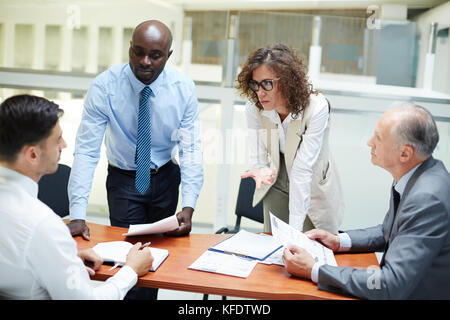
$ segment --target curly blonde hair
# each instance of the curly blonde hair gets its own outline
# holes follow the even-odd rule
[[[307,72],[307,68],[303,62],[302,58],[291,48],[283,44],[277,44],[271,47],[257,49],[257,50],[250,54],[237,78],[237,83],[236,87],[242,96],[250,100],[258,109],[263,110],[263,108],[259,101],[257,94],[251,90],[248,84],[252,77],[253,70],[264,64],[270,68],[279,75],[279,89],[286,100],[288,108],[295,118],[299,113],[307,108],[309,104],[309,96],[313,93],[317,95],[318,91],[314,90],[312,84],[308,81]]]

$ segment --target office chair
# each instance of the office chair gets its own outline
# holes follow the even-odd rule
[[[234,229],[230,230],[226,227],[219,229],[215,234],[226,233],[236,233],[240,230],[240,226],[242,217],[244,217],[257,222],[262,223],[264,219],[263,212],[263,205],[261,201],[257,206],[253,207],[252,205],[255,188],[255,183],[253,178],[249,177],[241,180],[238,193],[235,212],[236,217],[236,221]]]
[[[244,217],[257,222],[262,223],[264,222],[263,207],[262,200],[258,205],[254,207],[252,205],[253,201],[253,197],[256,185],[253,178],[249,177],[247,178],[243,178],[240,183],[236,205],[235,213],[236,217],[236,221],[234,229],[230,230],[226,227],[224,227],[215,232],[216,234],[227,233],[227,234],[236,233],[240,230],[240,226],[242,217]],[[208,300],[208,294],[204,294],[203,300]],[[226,300],[226,296],[222,296],[222,300]]]
[[[69,203],[67,189],[71,168],[67,165],[59,164],[58,169],[55,173],[46,175],[41,178],[38,184],[39,185],[38,198],[39,199],[52,209],[55,213],[61,217],[66,217],[69,213]]]

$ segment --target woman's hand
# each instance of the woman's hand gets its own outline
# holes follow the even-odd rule
[[[259,168],[251,170],[248,171],[241,175],[241,179],[242,178],[252,177],[254,180],[256,184],[256,189],[260,189],[261,188],[261,184],[270,185],[274,182],[276,172],[275,168],[271,169],[266,167],[262,168]]]

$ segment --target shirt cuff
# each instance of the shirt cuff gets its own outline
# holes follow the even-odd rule
[[[86,208],[83,209],[82,207],[78,206],[74,206],[70,208],[70,220],[75,220],[77,219],[86,220]]]
[[[351,249],[352,243],[351,239],[347,233],[339,233],[338,236],[340,241],[340,245],[338,251],[341,252],[348,251]]]
[[[317,261],[313,266],[311,272],[311,279],[314,283],[318,284],[319,269],[322,264],[319,264]]]
[[[196,204],[197,198],[196,196],[188,195],[183,195],[182,198],[182,208],[186,207],[190,207],[194,209]]]
[[[107,280],[108,281],[114,281],[118,287],[120,291],[121,299],[128,293],[128,291],[136,285],[138,278],[137,274],[136,273],[130,266],[124,265],[119,270],[115,275]]]

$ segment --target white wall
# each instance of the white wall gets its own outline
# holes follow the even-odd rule
[[[419,44],[419,50],[418,68],[416,84],[417,87],[423,87],[423,77],[425,66],[425,59],[428,47],[430,24],[434,22],[438,22],[438,29],[439,29],[445,26],[450,28],[450,1],[425,12],[413,20],[417,23],[417,29],[420,37]],[[438,38],[438,42],[436,46],[436,52],[433,85],[433,90],[434,90],[446,93],[450,93],[450,41],[448,37],[446,38]]]
[[[9,40],[14,38],[14,25],[21,24],[30,24],[34,26],[57,25],[65,27],[62,35],[68,42],[63,45],[66,49],[71,43],[71,34],[66,30],[72,27],[87,26],[90,39],[98,38],[98,27],[113,27],[115,31],[125,28],[133,28],[142,21],[156,19],[165,23],[172,31],[174,40],[173,45],[174,53],[169,61],[180,64],[183,32],[183,20],[184,14],[182,8],[173,6],[167,7],[162,3],[158,5],[152,2],[135,0],[127,1],[85,2],[76,2],[64,0],[55,2],[49,2],[44,5],[37,1],[0,2],[0,22],[2,26],[4,43],[0,45],[0,49],[6,50],[7,55],[3,54],[3,64],[0,60],[0,65],[11,67],[12,55]],[[91,60],[96,58],[95,54],[98,50],[98,43],[94,41],[87,41],[84,50],[91,52],[95,55]],[[38,47],[44,43],[30,41],[32,43],[27,43],[29,50],[36,52]],[[117,41],[121,41],[122,37],[118,37]],[[88,65],[95,62],[89,60]],[[63,52],[67,56],[70,52]]]

